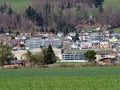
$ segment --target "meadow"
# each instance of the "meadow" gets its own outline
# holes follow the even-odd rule
[[[14,9],[18,9],[16,10],[23,8],[24,8],[32,1],[30,0],[0,0],[0,3],[6,3],[6,2],[10,4],[10,6]]]
[[[120,33],[120,28],[117,28],[113,29],[113,32],[118,33]]]
[[[10,3],[11,7],[14,9],[19,9],[24,8],[29,4],[30,4],[32,0],[0,0],[0,3],[6,3],[4,2]],[[119,0],[105,0],[103,4],[104,4],[104,6],[108,5],[112,3],[112,7],[113,5],[115,9],[116,7],[116,5],[119,1],[120,2]],[[94,14],[92,13],[94,12],[98,13],[98,10],[97,12],[98,9],[94,9],[92,7],[90,13]],[[117,5],[118,8],[120,6],[118,5]]]
[[[120,80],[120,68],[119,66],[117,67],[88,67],[70,68],[43,68],[25,69],[1,69],[0,72],[0,90],[119,90]]]

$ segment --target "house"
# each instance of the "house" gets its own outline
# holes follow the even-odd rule
[[[69,60],[72,61],[82,61],[84,58],[84,53],[82,52],[64,52],[62,55],[62,60],[69,61]]]
[[[12,68],[17,67],[21,67],[25,65],[25,62],[22,60],[14,60],[10,61],[10,63],[6,62],[4,64],[4,68]]]
[[[77,43],[73,42],[75,43],[72,43],[71,48],[73,49],[77,49],[78,47]]]
[[[107,40],[108,41],[110,36],[110,32],[105,30],[105,31],[102,32],[103,40]]]
[[[102,58],[104,59],[100,59],[99,62],[99,63],[104,64],[113,64],[118,60],[115,58]]]
[[[88,49],[92,48],[92,43],[90,42],[80,42],[79,45],[79,47],[77,48],[82,49]]]
[[[109,40],[109,42],[118,42],[120,38],[120,36],[117,34],[111,34]]]
[[[10,61],[10,63],[11,65],[22,66],[24,65],[24,61],[22,60],[14,60]]]
[[[107,49],[110,48],[108,49],[112,48],[109,42],[106,41],[102,41],[98,43],[97,48],[102,49]]]
[[[102,51],[96,52],[96,61],[99,61],[100,59],[107,58],[116,58],[116,53],[114,51],[110,50],[108,51]]]
[[[89,41],[90,36],[89,33],[79,33],[79,40],[82,41]]]
[[[82,38],[83,41],[88,41],[90,37],[89,35],[83,35]]]
[[[23,36],[31,37],[32,33],[30,32],[20,32],[20,35]]]
[[[50,45],[55,48],[60,48],[62,45],[62,39],[58,38],[46,38],[44,41],[44,46],[49,46]]]
[[[26,49],[28,49],[41,48],[44,44],[44,40],[42,38],[38,37],[33,37],[25,41],[25,45]]]
[[[53,32],[36,32],[36,36],[46,36],[44,37],[54,36]]]
[[[102,41],[103,41],[103,37],[100,35],[91,35],[90,40],[89,38],[90,42],[94,43],[98,43]]]
[[[23,40],[3,40],[3,43],[6,44],[10,45],[11,46],[19,45],[19,46],[25,43],[25,41]]]
[[[0,34],[0,41],[7,40],[11,40],[13,38],[11,36],[3,35],[5,34]]]
[[[73,39],[69,34],[68,37],[67,35],[65,39],[68,40],[72,41]]]
[[[116,42],[112,43],[112,48],[116,48],[120,46],[120,42]]]
[[[33,37],[27,40],[26,41],[25,43],[26,49],[32,49],[36,48],[49,47],[47,46],[52,45],[52,47],[60,48],[62,45],[62,39],[58,38],[53,38],[55,37],[51,38],[47,38],[43,39],[42,37]]]
[[[118,55],[116,56],[117,60],[119,60],[120,62],[120,52],[116,54]]]
[[[22,36],[18,35],[20,36],[15,37],[15,40],[26,40],[28,38],[26,36]]]
[[[62,37],[64,34],[63,33],[59,31],[57,34],[58,37]]]
[[[75,37],[76,33],[74,32],[70,32],[68,35],[72,36],[70,37]]]

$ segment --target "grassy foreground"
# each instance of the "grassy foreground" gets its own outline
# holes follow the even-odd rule
[[[120,76],[95,76],[97,77],[93,76],[89,77],[85,76],[75,76],[69,77],[71,76],[66,77],[68,76],[51,77],[47,76],[48,77],[30,77],[22,78],[24,77],[16,78],[4,78],[0,79],[0,90],[119,90],[120,80]]]
[[[79,68],[51,68],[33,69],[12,69],[0,70],[0,90],[119,90],[120,80],[120,67],[81,67]]]

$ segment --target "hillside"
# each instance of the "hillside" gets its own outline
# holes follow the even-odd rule
[[[59,31],[61,31],[66,34],[69,32],[89,28],[95,28],[99,26],[103,27],[105,25],[110,26],[113,28],[119,27],[120,25],[120,8],[120,1],[118,0],[74,0],[0,0],[0,7],[0,11],[1,17],[0,15],[1,20],[0,25],[0,31],[7,31],[30,31],[34,32],[35,31],[43,31],[47,32],[50,31],[54,33],[56,33]],[[5,2],[10,4],[2,4],[5,3]],[[103,6],[102,4],[103,2]],[[17,11],[18,9],[18,13]],[[20,13],[19,11],[20,9]]]

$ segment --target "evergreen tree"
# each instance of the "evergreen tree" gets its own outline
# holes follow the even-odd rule
[[[76,33],[74,40],[75,41],[79,40],[79,35],[80,34]]]
[[[103,4],[99,5],[99,13],[102,13],[104,10],[102,6],[102,5]]]
[[[34,8],[32,8],[31,6],[27,8],[26,11],[26,15],[31,21],[35,21],[36,15],[36,10],[35,12]]]
[[[9,7],[8,12],[9,15],[12,15],[13,11],[11,7]]]
[[[29,6],[26,10],[26,16],[33,22],[37,22],[35,23],[39,26],[42,26],[43,25],[43,21],[42,17],[38,14],[34,8],[30,7]]]
[[[101,6],[99,5],[103,5],[101,4],[105,1],[103,0],[94,0],[94,3],[96,7]]]
[[[68,1],[67,6],[68,9],[71,8],[71,3],[69,2]]]
[[[43,49],[44,61],[45,64],[52,64],[56,62],[56,57],[53,50],[51,45],[49,45],[47,49]]]

